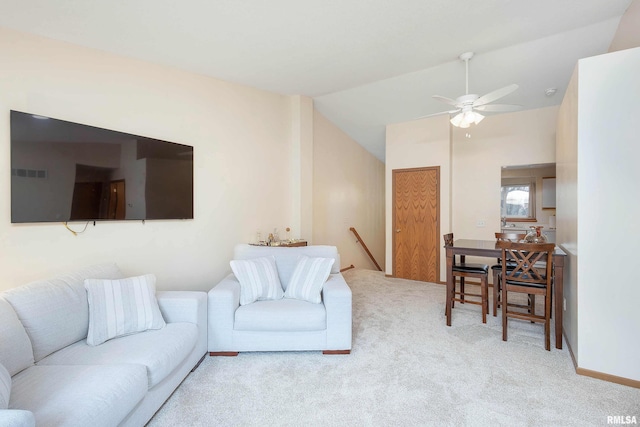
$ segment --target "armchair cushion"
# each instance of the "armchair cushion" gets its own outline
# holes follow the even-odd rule
[[[322,287],[328,278],[335,260],[334,258],[321,258],[317,257],[311,258],[304,255],[300,255],[289,285],[285,293],[285,298],[293,298],[302,300],[317,304],[321,303],[321,295]]]
[[[240,305],[244,305],[252,303],[258,300],[275,300],[283,298],[283,292],[276,265],[275,258],[272,256],[243,260],[231,260],[230,265],[233,272],[240,284]]]
[[[284,298],[279,300],[262,302],[239,307],[235,313],[234,329],[238,331],[269,331],[278,332],[321,331],[326,329],[326,311],[323,304],[314,304],[301,300]]]
[[[89,306],[89,327],[87,339],[87,345],[99,345],[112,338],[153,329],[162,329],[166,324],[159,309],[155,294],[155,275],[149,274],[141,276],[118,280],[94,279],[86,279],[84,283],[87,291]]]

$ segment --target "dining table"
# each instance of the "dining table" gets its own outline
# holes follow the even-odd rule
[[[462,257],[462,263],[465,256],[471,256],[501,258],[501,249],[496,246],[496,240],[456,239],[452,245],[446,245],[446,286],[447,288],[445,313],[447,326],[451,326],[452,308],[452,297],[454,289],[453,262],[456,255]],[[555,303],[555,309],[553,313],[554,321],[554,328],[556,341],[555,345],[557,349],[562,349],[563,305],[563,287],[564,269],[566,254],[563,250],[556,245],[553,257],[553,296]]]

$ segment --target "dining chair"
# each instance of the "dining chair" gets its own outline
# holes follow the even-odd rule
[[[501,304],[500,297],[500,276],[502,269],[502,258],[498,258],[497,263],[491,266],[493,285],[493,316],[497,318],[497,311]],[[496,241],[506,241],[519,242],[525,238],[526,233],[508,232],[496,232],[495,235]],[[516,265],[512,262],[507,262],[507,268],[510,269]],[[515,306],[521,306],[520,304]]]
[[[553,278],[552,271],[553,265],[552,260],[555,244],[551,243],[542,244],[538,243],[523,243],[507,241],[497,241],[496,246],[502,250],[502,262],[501,285],[503,341],[507,341],[508,318],[512,318],[540,323],[543,323],[545,336],[545,350],[550,351],[550,328],[552,284]],[[509,303],[509,293],[522,293],[530,295],[540,295],[544,297],[544,315],[537,315],[534,305],[529,312],[515,311]],[[514,269],[508,269],[506,261],[515,263]]]
[[[482,322],[486,324],[486,317],[489,312],[488,295],[488,265],[476,263],[466,263],[463,255],[458,263],[454,256],[452,269],[453,277],[453,286],[451,298],[451,307],[453,308],[456,301],[463,304],[465,303],[482,305]],[[465,278],[475,278],[480,280],[480,283],[468,282],[466,283],[480,286],[480,294],[465,291]],[[452,232],[444,235],[445,246],[453,246],[454,236]],[[459,290],[456,290],[457,280],[459,277]]]

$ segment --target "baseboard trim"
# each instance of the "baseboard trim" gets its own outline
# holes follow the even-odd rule
[[[598,379],[623,385],[631,387],[640,389],[640,381],[630,379],[600,372],[577,367],[575,372],[580,375],[586,376]]]
[[[572,360],[575,370],[578,375],[586,376],[605,381],[615,383],[634,388],[640,389],[640,381],[630,379],[587,369],[579,367],[576,360],[574,353],[565,334],[563,333],[564,338]]]
[[[238,356],[239,352],[209,352],[209,355],[212,356],[233,357]]]

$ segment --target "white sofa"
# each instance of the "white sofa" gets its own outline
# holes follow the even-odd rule
[[[85,268],[64,276],[32,283],[0,293],[0,406],[0,426],[94,426],[144,426],[207,352],[207,293],[182,291],[156,292],[158,305],[167,326],[115,338],[92,347],[86,343],[89,319],[89,308],[83,279],[122,279],[123,275],[114,263]]]
[[[322,302],[318,304],[291,298],[258,301],[240,306],[240,283],[232,273],[208,292],[208,349],[211,356],[235,355],[239,352],[264,351],[302,351],[321,350],[326,354],[346,354],[350,352],[352,343],[352,294],[340,271],[340,258],[336,247],[319,245],[302,247],[268,247],[240,244],[234,248],[234,260],[244,260],[271,256],[275,258],[278,273],[282,287],[286,290],[300,255],[335,259],[328,279],[324,284],[322,290]]]

